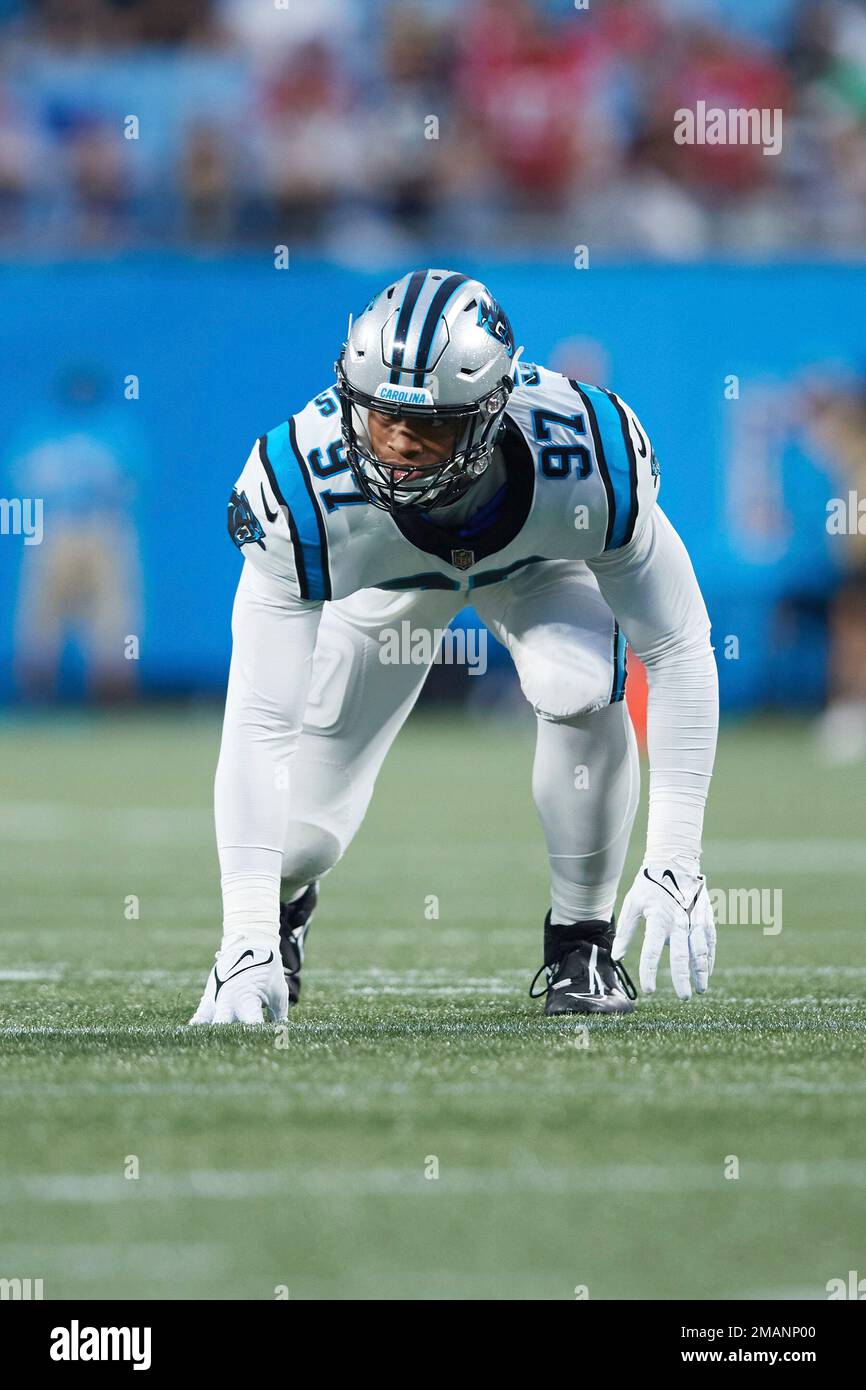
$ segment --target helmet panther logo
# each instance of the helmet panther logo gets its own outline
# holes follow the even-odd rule
[[[477,323],[487,332],[504,346],[511,356],[514,351],[514,336],[509,320],[497,301],[490,298],[483,297],[479,300],[478,317]]]

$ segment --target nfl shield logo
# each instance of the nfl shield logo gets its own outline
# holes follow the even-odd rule
[[[474,551],[463,549],[457,549],[451,551],[451,561],[452,565],[461,570],[468,570],[475,562]]]

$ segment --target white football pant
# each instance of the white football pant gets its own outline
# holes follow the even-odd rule
[[[523,692],[537,716],[537,740],[532,786],[550,857],[552,918],[555,923],[611,917],[639,796],[639,767],[634,735],[622,695],[624,647],[611,614],[593,576],[582,562],[548,561],[527,566],[503,582],[474,590],[469,598],[481,618],[513,656]],[[382,660],[397,640],[404,658],[424,650],[423,640],[407,644],[406,635],[445,630],[467,595],[435,590],[393,593],[366,589],[347,599],[326,603],[318,633],[304,724],[291,764],[291,812],[283,853],[283,900],[330,870],[340,859],[361,824],[387,752],[414,705],[432,662]],[[436,654],[429,642],[424,656]]]

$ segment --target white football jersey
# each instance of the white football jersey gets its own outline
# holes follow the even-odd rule
[[[288,583],[299,598],[314,601],[344,598],[366,587],[390,590],[438,589],[468,591],[498,582],[540,560],[586,560],[625,546],[642,527],[655,502],[659,484],[659,466],[647,435],[631,409],[610,390],[579,383],[537,365],[521,363],[497,444],[505,461],[505,480],[499,490],[461,524],[446,530],[436,522],[436,513],[393,515],[368,503],[357,488],[344,451],[336,384],[318,394],[300,412],[258,439],[230,498],[228,520],[230,536],[252,563]]]

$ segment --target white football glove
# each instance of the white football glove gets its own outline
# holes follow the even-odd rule
[[[189,1024],[197,1025],[241,1023],[248,1024],[261,1024],[269,1019],[275,1022],[286,1021],[288,1013],[288,989],[278,948],[267,949],[243,940],[218,952],[199,1005]]]
[[[671,976],[676,993],[681,1000],[691,997],[690,971],[698,994],[705,992],[714,966],[716,935],[713,912],[704,876],[689,874],[677,866],[643,865],[623,903],[612,951],[614,961],[623,959],[641,917],[646,923],[639,968],[640,985],[646,994],[655,992],[657,970],[664,946],[669,943]]]

